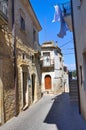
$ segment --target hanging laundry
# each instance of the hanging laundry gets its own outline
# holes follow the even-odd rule
[[[52,22],[60,22],[61,23],[60,28],[60,32],[56,35],[61,38],[62,38],[66,35],[66,31],[69,30],[69,29],[62,15],[62,12],[59,6],[57,5],[55,5],[54,8],[55,8],[54,19],[53,18]]]

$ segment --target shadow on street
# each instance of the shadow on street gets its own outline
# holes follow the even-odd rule
[[[52,106],[44,121],[44,123],[51,124],[55,124],[57,128],[57,130],[86,130],[86,123],[79,113],[78,107],[78,103],[76,102],[70,101],[69,95],[68,93],[64,93],[60,95],[55,97],[56,98],[52,98],[53,102],[54,101]]]

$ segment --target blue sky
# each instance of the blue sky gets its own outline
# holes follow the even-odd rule
[[[57,37],[58,32],[59,34],[60,27],[60,23],[58,22],[52,23],[52,22],[54,15],[54,8],[53,6],[57,4],[61,4],[70,1],[68,0],[30,0],[32,6],[40,23],[42,27],[42,29],[39,33],[39,43],[42,44],[43,42],[50,41],[54,41],[56,45],[57,43],[58,47],[60,47],[62,51],[64,59],[64,63],[67,65],[70,70],[74,69],[75,63],[74,49],[72,32],[68,31],[67,30],[67,35],[63,38],[61,38]],[[64,47],[64,45],[66,42],[67,44]]]

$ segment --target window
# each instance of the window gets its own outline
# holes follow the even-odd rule
[[[26,59],[26,56],[24,52],[22,55],[22,59]]]
[[[5,1],[0,1],[0,9],[7,17],[8,13],[8,0],[3,0]]]
[[[36,41],[36,32],[34,28],[33,31],[33,40]]]
[[[80,64],[80,71],[81,79],[80,77],[81,81],[81,86],[82,84],[82,66]]]
[[[61,63],[62,59],[60,56],[60,61]]]
[[[80,9],[82,2],[82,0],[77,0],[76,2],[76,6]]]
[[[58,51],[56,50],[54,51],[55,55],[58,55]]]
[[[25,31],[25,21],[23,17],[21,16],[20,20],[21,24],[21,29]]]
[[[62,70],[61,66],[60,69],[61,70]]]
[[[35,63],[35,58],[36,57],[32,56],[32,63]]]
[[[44,60],[43,61],[43,65],[45,66],[49,66],[50,64],[50,52],[44,52],[43,55]]]

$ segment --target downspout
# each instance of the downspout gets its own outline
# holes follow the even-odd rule
[[[12,0],[12,30],[14,25],[15,21],[14,10],[14,0]]]
[[[80,95],[79,82],[79,76],[78,65],[78,61],[77,57],[78,59],[77,55],[77,51],[76,47],[77,49],[76,44],[76,38],[75,34],[74,21],[73,8],[73,0],[71,0],[71,9],[72,21],[73,35],[74,43],[75,57],[76,66],[77,78],[77,83],[78,97],[78,101],[79,109],[79,113],[81,113],[80,99]]]
[[[15,27],[15,22],[14,9],[14,0],[12,0],[12,28],[13,42],[13,51],[14,65],[14,82],[15,96],[15,110],[14,115],[17,116],[17,66],[16,53],[16,40]]]

